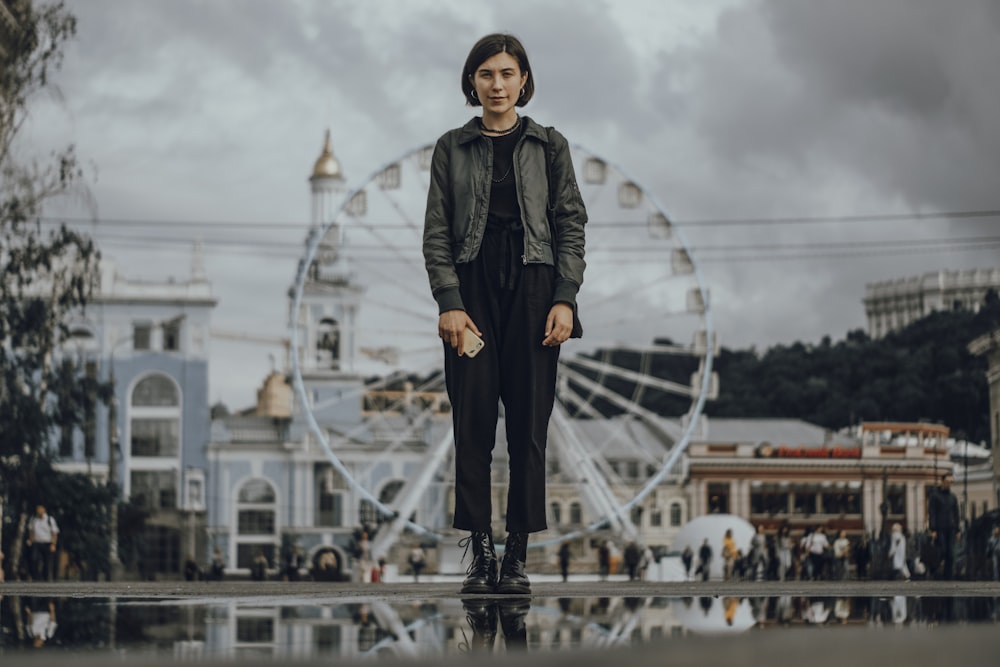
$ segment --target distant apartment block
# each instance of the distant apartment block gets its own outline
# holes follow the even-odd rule
[[[991,289],[1000,291],[1000,267],[987,269],[930,272],[920,276],[867,284],[864,300],[869,335],[873,338],[880,338],[936,311],[965,309],[977,312],[982,305],[987,292]]]

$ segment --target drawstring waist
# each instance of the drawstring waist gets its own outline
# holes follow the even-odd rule
[[[481,251],[486,278],[491,282],[495,282],[499,288],[510,291],[515,290],[524,261],[524,228],[520,220],[509,224],[487,225]]]

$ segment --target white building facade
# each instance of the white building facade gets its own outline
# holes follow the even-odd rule
[[[878,339],[934,312],[963,309],[978,313],[989,290],[1000,291],[1000,267],[994,268],[957,271],[937,271],[918,276],[867,284],[863,301],[867,319],[869,336]]]

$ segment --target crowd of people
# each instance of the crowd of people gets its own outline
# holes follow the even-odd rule
[[[928,498],[927,529],[908,535],[901,523],[895,523],[881,539],[867,534],[851,535],[844,529],[830,535],[824,526],[806,528],[801,536],[793,537],[788,526],[782,526],[775,535],[769,534],[759,525],[748,544],[738,545],[730,528],[723,536],[721,552],[723,580],[830,580],[882,578],[948,580],[982,578],[1000,581],[1000,526],[994,526],[982,554],[968,553],[969,548],[984,549],[979,542],[970,543],[960,520],[959,503],[951,491],[952,477],[946,473]],[[696,551],[688,545],[681,555],[686,577],[707,580],[715,553],[707,537]],[[971,556],[982,556],[983,567],[973,567]],[[878,560],[882,568],[873,573],[873,565]]]

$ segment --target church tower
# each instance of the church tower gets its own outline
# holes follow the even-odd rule
[[[355,373],[358,344],[356,333],[356,320],[363,289],[353,284],[349,263],[343,252],[344,234],[340,224],[332,222],[347,193],[341,165],[333,153],[330,133],[327,129],[323,147],[309,178],[311,193],[311,222],[309,236],[311,242],[317,234],[324,233],[312,263],[308,268],[297,318],[301,339],[299,364],[314,383],[345,378]]]

